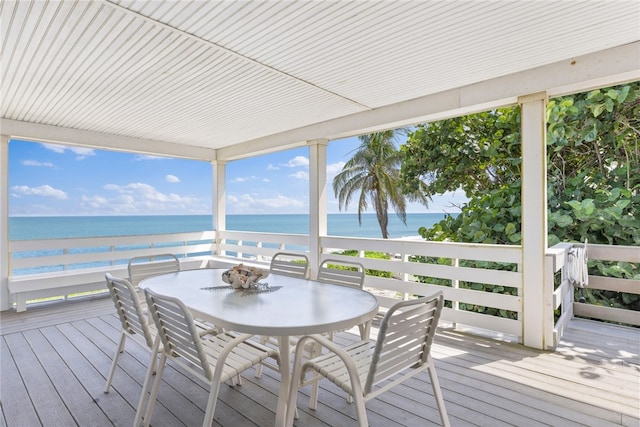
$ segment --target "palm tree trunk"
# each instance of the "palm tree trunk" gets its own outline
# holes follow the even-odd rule
[[[376,214],[377,218],[381,231],[383,239],[387,239],[389,237],[388,232],[388,218],[387,205],[386,200],[382,196],[379,191],[375,191],[374,195],[375,203]]]

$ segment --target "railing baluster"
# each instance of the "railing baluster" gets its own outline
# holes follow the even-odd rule
[[[460,282],[458,278],[452,280],[451,284],[453,289],[459,289],[459,286]],[[455,311],[459,311],[459,301],[457,300],[453,300],[452,303],[452,309]],[[452,266],[457,269],[459,266],[459,258],[453,258],[452,261]],[[453,327],[455,328],[457,327],[457,323],[453,321]]]

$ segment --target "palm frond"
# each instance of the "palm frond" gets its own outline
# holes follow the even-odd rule
[[[406,128],[395,130],[388,130],[359,136],[360,146],[355,150],[353,155],[345,164],[341,172],[336,175],[332,181],[334,193],[338,199],[340,210],[347,209],[353,197],[358,194],[357,210],[359,223],[362,224],[362,214],[369,206],[369,201],[374,206],[383,237],[387,238],[388,210],[390,205],[406,225],[406,212],[407,200],[418,201],[427,205],[428,198],[424,193],[406,194],[402,193],[400,182],[400,168],[403,155],[396,145],[397,136],[406,133]]]

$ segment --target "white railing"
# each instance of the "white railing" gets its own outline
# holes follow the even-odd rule
[[[636,326],[640,326],[640,316],[638,312],[621,308],[591,304],[577,300],[575,296],[576,290],[568,280],[567,267],[568,251],[573,247],[583,247],[583,244],[575,243],[560,243],[549,250],[545,277],[546,287],[552,289],[553,303],[553,309],[559,312],[558,318],[552,330],[553,340],[556,346],[560,339],[569,321],[575,316]],[[640,263],[640,247],[632,246],[620,246],[593,244],[588,244],[587,257],[591,263],[598,261]],[[585,292],[593,290],[601,290],[640,295],[640,280],[624,278],[607,277],[590,274]]]
[[[448,306],[443,313],[443,320],[456,326],[521,342],[523,333],[522,256],[521,246],[493,245],[416,241],[400,239],[374,239],[325,236],[320,238],[321,249],[316,258],[321,262],[327,258],[353,260],[352,256],[342,255],[343,251],[352,250],[366,269],[387,272],[390,277],[368,274],[365,280],[365,287],[377,295],[383,307],[388,307],[399,300],[440,290],[444,291]],[[227,266],[242,262],[267,266],[272,255],[280,251],[310,253],[309,237],[305,235],[227,231],[95,238],[10,241],[10,267],[9,288],[19,308],[29,299],[104,288],[104,273],[108,271],[126,276],[126,263],[132,256],[174,253],[181,257],[181,261],[188,269],[203,266]],[[547,347],[552,348],[557,343],[568,320],[575,315],[638,325],[637,313],[622,309],[596,306],[574,302],[572,287],[567,282],[563,272],[567,251],[573,245],[564,243],[549,249],[546,259],[546,268],[541,277],[544,282],[544,331]],[[636,247],[589,245],[589,259],[640,262],[640,249]],[[590,288],[640,294],[640,281],[590,276]],[[380,252],[389,255],[388,259],[366,257],[366,251]],[[561,311],[558,321],[554,322],[553,310]],[[312,278],[318,266],[311,266]]]
[[[225,230],[217,233],[216,249],[215,253],[221,257],[238,258],[244,259],[250,262],[263,263],[267,263],[274,254],[281,251],[305,253],[309,251],[309,236],[298,234],[267,233],[236,231]]]
[[[386,307],[411,295],[423,295],[441,289],[450,305],[443,312],[442,319],[462,328],[484,329],[520,341],[522,330],[522,300],[521,250],[520,246],[488,245],[442,242],[413,241],[400,239],[356,239],[336,237],[322,237],[321,241],[323,248],[322,260],[328,257],[349,260],[346,256],[336,256],[335,252],[349,249],[358,251],[359,260],[367,269],[392,272],[393,278],[367,276],[364,286],[389,296],[379,297],[382,306]],[[365,258],[366,250],[391,254],[391,259]],[[498,287],[511,289],[510,295],[492,291]],[[485,313],[463,309],[470,306],[476,308],[483,307]],[[496,312],[509,313],[510,317],[498,317]],[[510,270],[496,270],[497,264]],[[416,262],[415,257],[421,257],[421,262]],[[428,282],[423,284],[418,278]]]
[[[389,272],[394,276],[390,278],[368,275],[365,280],[365,287],[377,294],[382,306],[387,307],[409,295],[423,295],[436,290],[444,290],[446,298],[452,305],[443,312],[443,320],[454,323],[459,328],[468,327],[484,329],[519,341],[522,333],[522,277],[520,272],[521,256],[521,246],[487,245],[414,241],[399,239],[379,239],[332,237],[321,237],[322,252],[320,256],[320,262],[327,258],[353,260],[353,256],[335,255],[343,250],[357,250],[359,260],[367,269]],[[309,242],[307,235],[253,233],[249,232],[225,231],[218,234],[220,255],[240,256],[249,262],[263,263],[280,250],[307,252]],[[511,264],[514,271],[497,270],[490,267],[467,267],[460,261]],[[511,318],[479,313],[462,309],[466,306],[485,307],[487,311],[500,311],[511,314]],[[486,285],[501,286],[512,289],[511,295],[481,290]],[[391,259],[367,258],[364,251],[373,251],[391,254]],[[450,287],[418,281],[417,277],[427,277],[431,281],[445,281]],[[425,257],[434,258],[433,262],[416,263],[413,257]],[[475,290],[460,287],[460,283],[474,283]]]
[[[136,256],[151,256],[166,253],[172,253],[178,256],[185,267],[194,267],[208,263],[213,252],[215,235],[214,231],[172,234],[59,239],[9,241],[9,271],[8,286],[18,311],[25,310],[27,301],[46,298],[59,297],[66,298],[69,294],[106,290],[104,275],[107,272],[124,277],[128,276],[127,265],[129,259]]]

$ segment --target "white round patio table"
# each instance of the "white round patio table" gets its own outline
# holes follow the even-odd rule
[[[290,358],[289,337],[344,330],[371,320],[378,311],[378,302],[375,296],[360,289],[271,274],[260,282],[268,282],[270,292],[253,293],[229,289],[227,284],[221,280],[224,269],[197,269],[159,275],[146,278],[139,283],[140,288],[148,288],[157,293],[178,298],[191,310],[194,316],[213,323],[228,330],[252,334],[278,337],[280,353],[280,364],[281,382],[275,422],[275,426],[284,426],[290,381]]]

